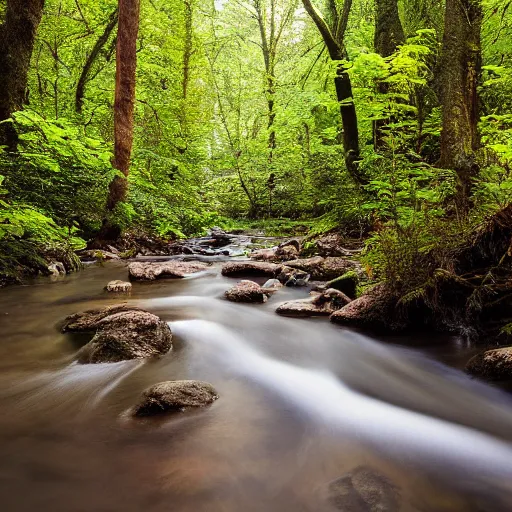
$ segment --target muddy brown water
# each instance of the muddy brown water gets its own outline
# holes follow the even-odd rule
[[[54,282],[43,278],[30,285],[0,289],[0,510],[7,512],[159,512],[163,511],[194,512],[318,512],[335,510],[326,498],[326,484],[361,466],[380,472],[400,490],[400,512],[510,512],[512,508],[512,404],[511,395],[468,378],[460,370],[476,349],[455,338],[416,337],[378,340],[331,325],[327,321],[280,318],[273,312],[280,301],[306,296],[306,290],[284,288],[265,305],[238,305],[222,300],[222,293],[235,281],[220,276],[218,261],[206,272],[192,278],[135,284],[129,301],[155,313],[168,321],[175,335],[175,349],[163,358],[144,363],[135,361],[108,365],[78,365],[73,361],[82,341],[60,333],[58,327],[63,318],[77,311],[123,301],[102,291],[108,280],[127,278],[126,266],[117,262],[93,267]],[[213,383],[221,398],[209,409],[180,415],[133,421],[123,414],[149,385],[172,379],[200,379]],[[378,505],[360,508],[361,512],[394,512]],[[360,512],[353,508],[341,508],[347,512]]]

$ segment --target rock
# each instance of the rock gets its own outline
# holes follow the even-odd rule
[[[290,287],[295,286],[306,286],[310,278],[310,275],[300,270],[284,266],[281,270],[277,277],[280,282],[286,286]]]
[[[199,262],[167,261],[169,262],[157,263],[147,263],[137,262],[131,263],[128,267],[130,278],[132,280],[152,281],[157,279],[172,278],[182,278],[188,275],[205,270],[208,266],[207,264]]]
[[[359,281],[359,274],[355,271],[349,271],[339,277],[328,282],[324,285],[317,288],[322,291],[331,288],[339,290],[345,294],[352,299],[356,298],[357,292],[357,288]]]
[[[313,279],[322,281],[334,279],[358,267],[358,263],[353,261],[338,257],[330,257],[324,258],[320,256],[316,256],[311,258],[294,260],[286,262],[286,266],[298,269],[310,274],[311,278]]]
[[[284,261],[295,260],[299,256],[299,252],[294,245],[288,245],[283,247],[280,246],[275,252],[275,256],[277,260]]]
[[[97,260],[101,261],[110,260],[117,260],[121,259],[119,255],[111,252],[97,249],[99,250],[92,250],[80,251],[79,255],[83,261],[93,261]]]
[[[353,253],[343,247],[345,241],[343,237],[338,233],[331,233],[327,235],[316,241],[317,252],[320,256],[327,257],[345,256],[349,256]]]
[[[218,394],[212,385],[204,382],[189,380],[182,380],[159,383],[144,391],[141,402],[131,411],[133,415],[139,417],[158,415],[164,413],[173,413],[186,411],[187,409],[204,407],[209,405],[219,398]]]
[[[326,497],[328,502],[334,509],[346,512],[399,512],[402,502],[400,491],[394,484],[383,475],[372,469],[367,467],[359,467],[342,477],[329,483],[325,491]]]
[[[257,276],[272,277],[272,278],[278,275],[282,267],[281,265],[264,262],[230,262],[223,266],[221,273],[225,276],[231,277],[235,277],[247,275]]]
[[[172,335],[168,325],[155,315],[141,309],[124,305],[119,305],[78,313],[67,318],[62,329],[63,332],[95,332],[94,336],[89,343],[82,348],[78,355],[78,362],[82,364],[99,363],[111,363],[127,360],[147,358],[165,354],[172,348]]]
[[[261,249],[253,251],[249,256],[252,259],[260,261],[271,261],[276,259],[276,249],[274,248],[271,248],[267,249]]]
[[[48,270],[52,276],[57,277],[62,275],[66,275],[66,269],[63,263],[59,262],[54,262],[48,266]]]
[[[263,303],[267,301],[269,292],[253,281],[244,280],[229,290],[225,292],[226,299],[233,302],[250,303]]]
[[[208,231],[207,238],[201,240],[200,244],[209,246],[214,247],[223,247],[229,245],[232,241],[232,237],[220,228],[218,227],[213,227]]]
[[[269,280],[265,282],[262,286],[262,288],[270,290],[276,290],[283,287],[283,284],[277,279],[269,279]]]
[[[291,239],[280,244],[276,250],[275,255],[276,259],[282,261],[286,261],[293,260],[299,257],[300,252],[301,248],[301,243],[296,239]]]
[[[335,323],[351,327],[364,328],[379,332],[393,332],[402,330],[405,326],[398,320],[395,308],[397,303],[396,297],[388,290],[386,286],[381,284],[374,287],[363,295],[349,303],[341,309],[335,312],[331,317],[331,321]]]
[[[276,310],[277,313],[284,316],[301,317],[324,316],[329,316],[347,304],[351,300],[339,290],[330,289],[321,294],[316,294],[310,298],[286,302],[280,305]]]
[[[486,379],[493,380],[507,380],[512,379],[512,347],[505,347],[486,351],[473,357],[466,365],[466,370],[469,374]]]
[[[105,290],[109,292],[122,293],[127,293],[131,291],[132,289],[132,285],[130,282],[126,282],[119,280],[115,280],[110,282],[106,285]]]

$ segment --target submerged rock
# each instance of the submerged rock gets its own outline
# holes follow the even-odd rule
[[[271,263],[247,261],[249,262],[231,262],[224,265],[221,272],[223,276],[234,277],[247,275],[267,277],[273,277],[277,276],[283,266]]]
[[[350,302],[350,299],[344,294],[338,290],[330,289],[325,292],[320,294],[316,294],[309,298],[286,302],[280,305],[275,311],[282,316],[301,317],[324,316],[329,316]]]
[[[126,282],[119,280],[113,280],[115,281],[111,281],[106,285],[105,290],[109,292],[118,293],[127,293],[131,291],[132,289],[132,285],[130,282]]]
[[[270,291],[275,291],[283,287],[283,284],[277,279],[270,279],[262,285],[262,289],[263,288]]]
[[[340,478],[329,483],[325,490],[326,498],[329,504],[334,508],[343,512],[399,512],[402,502],[400,491],[393,483],[384,476],[371,468],[362,466],[345,475]]]
[[[309,274],[312,279],[322,281],[334,279],[358,267],[358,263],[354,261],[345,259],[340,257],[330,257],[324,258],[320,256],[316,256],[311,258],[288,261],[286,264],[289,267],[301,270]]]
[[[505,347],[486,351],[473,357],[466,365],[466,370],[469,374],[486,379],[493,380],[507,380],[512,379],[512,347]]]
[[[211,384],[205,382],[189,380],[173,381],[159,383],[144,391],[141,402],[133,409],[132,414],[137,417],[150,416],[166,413],[171,413],[182,412],[188,409],[208,406],[219,398],[218,394]]]
[[[268,299],[269,290],[266,290],[256,283],[248,280],[244,280],[225,292],[226,299],[233,302],[246,303],[265,303]]]
[[[68,317],[62,329],[63,332],[95,332],[90,342],[81,349],[78,355],[78,362],[83,364],[98,363],[111,363],[127,360],[147,358],[165,354],[172,348],[172,334],[167,324],[155,315],[141,309],[124,305],[120,305],[82,312]]]
[[[169,262],[157,263],[149,263],[135,262],[130,264],[128,268],[130,279],[142,281],[152,281],[157,279],[174,278],[182,278],[188,275],[205,270],[208,266],[207,264],[200,262],[167,261]]]

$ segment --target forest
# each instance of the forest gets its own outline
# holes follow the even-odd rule
[[[348,246],[357,246],[366,284],[384,283],[406,324],[419,312],[424,322],[469,333],[482,317],[492,316],[492,333],[506,338],[512,326],[504,314],[510,291],[512,160],[511,61],[512,13],[507,0],[302,0],[215,0],[205,3],[194,0],[128,0],[93,2],[86,0],[5,0],[1,3],[0,50],[0,181],[0,271],[4,285],[47,270],[48,262],[64,260],[69,270],[79,265],[74,251],[101,249],[122,239],[127,255],[131,251],[127,240],[147,237],[165,243],[200,235],[215,226],[228,230],[259,227],[271,234],[292,235],[307,229],[305,255],[323,233],[335,233]]]

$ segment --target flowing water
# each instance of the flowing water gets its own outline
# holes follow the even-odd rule
[[[121,301],[103,292],[103,286],[111,279],[126,279],[125,265],[111,262],[53,282],[42,279],[31,285],[0,290],[0,510],[8,512],[158,512],[163,511],[204,512],[317,512],[337,510],[327,498],[328,483],[362,466],[382,474],[400,490],[400,512],[511,512],[512,506],[512,400],[507,393],[469,379],[459,369],[476,350],[457,339],[427,337],[381,341],[328,324],[326,320],[303,320],[278,317],[274,312],[277,302],[305,296],[305,289],[283,289],[265,305],[239,305],[222,300],[222,294],[234,281],[219,275],[219,263],[194,278],[135,284],[128,301],[153,312],[169,322],[175,336],[174,350],[164,357],[148,362],[133,361],[106,365],[76,365],[77,340],[59,332],[59,324],[68,314]],[[197,379],[213,383],[221,398],[208,409],[178,415],[134,421],[124,414],[146,388],[162,380]],[[379,504],[370,508],[338,508],[347,512],[392,512]]]

